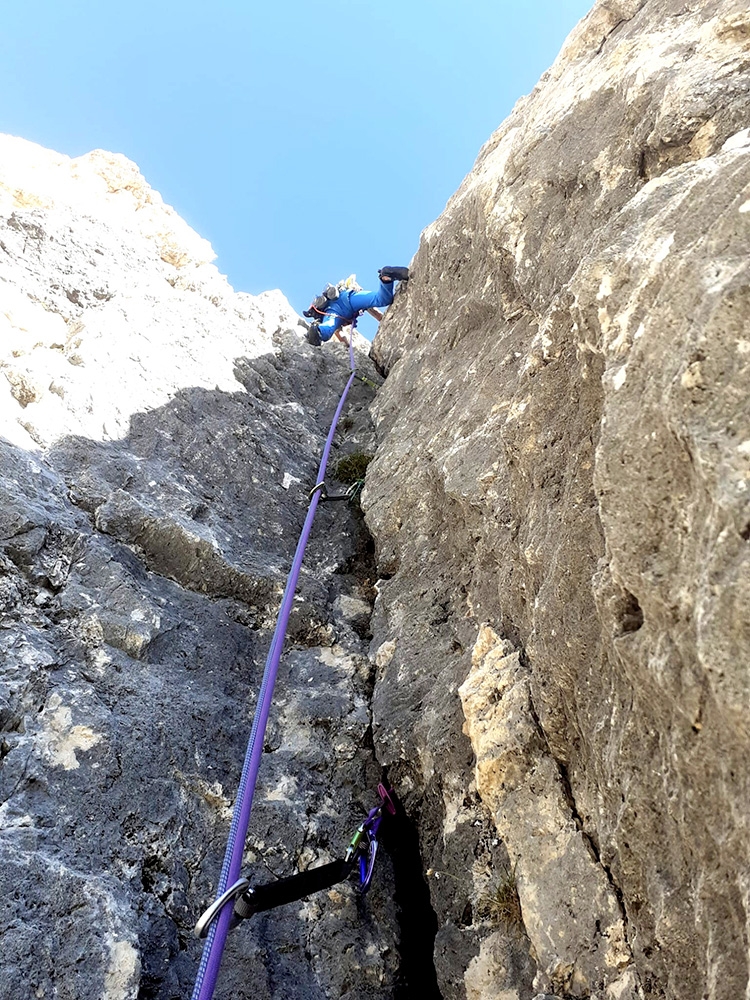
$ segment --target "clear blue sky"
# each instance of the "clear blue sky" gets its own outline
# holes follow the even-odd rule
[[[149,182],[215,248],[218,266],[236,289],[255,293],[278,286],[300,311],[325,282],[356,272],[363,287],[371,287],[379,265],[407,263],[417,248],[420,231],[437,216],[472,165],[480,147],[554,59],[571,27],[591,8],[593,0],[411,0],[375,3],[370,0],[127,0],[28,0],[2,4],[2,59],[0,63],[0,129],[76,157],[96,147],[121,152],[136,162]]]

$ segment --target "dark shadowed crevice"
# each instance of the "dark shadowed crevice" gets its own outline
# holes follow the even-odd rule
[[[400,963],[393,995],[394,1000],[411,1000],[418,996],[422,1000],[443,1000],[438,986],[434,958],[434,945],[438,927],[437,916],[431,905],[429,889],[424,876],[416,825],[408,819],[402,807],[398,812],[383,829],[383,844],[392,859],[395,884],[395,896],[399,917],[400,947]]]
[[[393,1000],[412,1000],[415,996],[423,1000],[442,1000],[434,960],[434,949],[438,926],[438,918],[432,907],[420,850],[417,824],[408,817],[403,807],[397,802],[397,813],[382,826],[382,845],[390,856],[393,868],[395,901],[397,910],[400,961],[394,984]],[[374,546],[368,531],[362,526],[369,543],[362,551],[363,557],[359,567],[367,579],[375,579]],[[373,664],[368,689],[371,713],[372,700],[375,684],[375,668]],[[377,760],[371,725],[366,734],[373,756]],[[384,774],[385,787],[390,787],[390,783]],[[374,592],[369,599],[374,601]]]
[[[399,963],[391,996],[393,1000],[442,1000],[434,960],[434,949],[439,920],[432,907],[429,888],[425,878],[419,843],[418,826],[397,802],[398,810],[395,816],[388,816],[381,828],[382,849],[389,855],[393,870],[393,890],[397,912]],[[366,525],[361,509],[357,508],[356,526],[353,540],[354,552],[336,570],[336,589],[340,588],[343,576],[349,578],[349,589],[372,609],[377,595],[376,581],[390,576],[376,562],[375,543]],[[369,748],[373,761],[377,761],[372,725],[372,702],[375,686],[375,666],[372,660],[365,691],[369,704],[370,724],[363,735],[363,746]],[[371,639],[370,616],[361,620],[353,620],[349,623],[359,638],[366,641]],[[389,787],[387,776],[382,773],[384,784]]]
[[[625,591],[624,593],[622,606],[620,610],[620,634],[623,635],[637,631],[643,626],[644,620],[644,614],[636,596],[629,591]]]

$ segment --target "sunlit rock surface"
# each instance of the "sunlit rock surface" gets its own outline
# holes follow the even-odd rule
[[[0,996],[69,1000],[162,1000],[190,995],[201,949],[191,927],[214,893],[270,631],[316,475],[322,446],[350,365],[343,347],[315,351],[305,343],[295,315],[281,294],[236,295],[211,263],[212,250],[153,192],[130,161],[98,151],[73,161],[18,139],[0,136],[0,909],[3,927]],[[374,798],[381,773],[371,749],[367,644],[371,574],[361,516],[343,503],[320,506],[292,620],[256,800],[244,871],[262,883],[341,856]],[[350,885],[246,922],[231,938],[216,997],[384,998],[392,996],[399,959],[390,862],[386,853],[366,901]],[[367,408],[374,390],[357,382],[333,454],[373,450]]]
[[[435,954],[443,996],[527,999],[538,992],[554,996],[728,1000],[748,995],[750,671],[750,13],[744,0],[602,0],[570,36],[557,62],[493,136],[442,216],[424,232],[410,284],[375,340],[375,356],[389,377],[374,406],[380,442],[363,497],[381,575],[373,629],[375,746],[419,826],[438,925]],[[510,884],[518,893],[515,913],[500,912]]]
[[[349,886],[252,921],[233,935],[217,997],[436,998],[414,954],[430,938],[433,915],[413,903],[428,886],[438,931],[428,943],[444,1000],[695,1000],[736,1000],[748,996],[750,539],[750,13],[740,0],[601,0],[571,35],[555,65],[492,137],[443,215],[424,233],[409,287],[400,291],[374,347],[387,381],[371,408],[380,441],[364,497],[380,581],[359,516],[343,504],[321,506],[281,671],[246,857],[247,873],[262,880],[340,856],[386,770],[419,832],[422,859],[411,858],[398,926],[398,844],[365,902]],[[73,160],[3,136],[0,160],[0,889],[4,933],[0,994],[92,1000],[160,1000],[189,994],[200,951],[190,927],[212,895],[270,629],[331,414],[348,372],[343,350],[308,348],[282,295],[236,295],[211,263],[211,248],[185,225],[124,158],[100,152]],[[374,391],[360,382],[336,443],[340,453],[375,449],[368,414]]]

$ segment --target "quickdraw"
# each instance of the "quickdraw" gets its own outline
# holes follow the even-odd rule
[[[378,784],[380,803],[372,809],[352,837],[344,858],[270,883],[254,886],[245,878],[239,879],[218,898],[202,915],[196,924],[194,932],[197,937],[204,938],[214,920],[228,902],[235,901],[231,925],[235,927],[243,920],[255,914],[304,898],[312,893],[324,890],[346,880],[358,863],[359,871],[359,888],[362,893],[367,892],[371,884],[379,845],[378,832],[385,814],[395,815],[396,811],[391,791],[382,784]]]
[[[346,861],[358,859],[360,872],[360,888],[363,893],[367,891],[371,883],[379,844],[378,835],[379,828],[384,816],[384,810],[391,815],[395,815],[396,811],[391,792],[382,784],[378,784],[378,791],[381,801],[379,805],[371,810],[367,818],[358,828],[351,840],[346,856]]]
[[[265,886],[250,887],[246,879],[239,878],[255,788],[263,750],[263,742],[284,641],[305,551],[317,507],[325,492],[325,475],[336,429],[350,389],[357,376],[352,336],[349,343],[349,376],[330,425],[317,476],[317,484],[311,493],[308,510],[290,569],[265,667],[233,812],[224,860],[218,882],[216,900],[202,916],[197,929],[206,938],[191,1000],[212,1000],[228,932],[233,923],[242,918],[237,912],[247,897],[251,913],[280,904],[285,893],[289,901],[301,897],[295,894],[305,889],[301,896],[344,880],[359,859],[361,887],[369,886],[378,846],[377,834],[384,808],[389,813],[394,806],[389,794],[381,795],[381,803],[368,817],[352,839],[346,858]],[[227,904],[236,899],[234,912],[230,911]],[[355,330],[357,321],[355,316],[351,325]]]
[[[318,483],[309,494],[309,500],[317,493],[320,493],[320,502],[346,500],[354,503],[358,498],[364,487],[364,478],[354,482],[344,493],[332,495],[327,493],[327,487],[325,482]]]

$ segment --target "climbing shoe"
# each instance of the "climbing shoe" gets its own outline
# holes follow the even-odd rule
[[[322,343],[319,331],[319,325],[317,322],[313,322],[307,327],[306,339],[309,344],[316,347],[320,347]]]
[[[409,278],[409,272],[407,267],[390,266],[386,266],[377,271],[381,279],[387,279],[397,281],[407,281]]]

